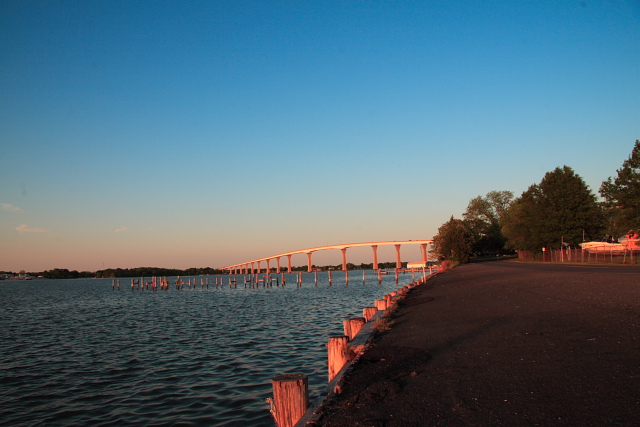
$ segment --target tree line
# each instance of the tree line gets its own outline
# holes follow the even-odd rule
[[[434,248],[440,259],[463,263],[469,262],[472,255],[483,256],[493,256],[510,253],[516,250],[540,251],[544,248],[577,247],[581,242],[609,239],[613,236],[618,237],[640,228],[640,141],[636,140],[630,156],[622,164],[615,177],[610,177],[601,184],[598,198],[575,171],[566,165],[546,173],[540,183],[532,185],[516,199],[511,191],[491,191],[485,196],[478,196],[470,201],[461,219],[452,217],[439,228],[434,240]]]
[[[28,273],[30,276],[51,279],[99,278],[109,278],[167,276],[193,276],[206,275],[223,274],[222,270],[212,268],[208,267],[204,268],[191,268],[183,270],[179,269],[172,269],[153,267],[139,267],[135,268],[120,268],[99,270],[95,272],[72,270],[57,268],[39,272],[32,272]],[[21,273],[26,273],[22,270]]]
[[[154,267],[137,267],[135,268],[112,268],[100,270],[95,272],[71,270],[58,268],[39,272],[33,272],[27,273],[31,276],[52,279],[99,278],[123,278],[134,277],[193,276],[224,274],[228,273],[227,271],[210,267],[202,268],[173,269]],[[364,269],[373,269],[373,263],[356,265],[352,263],[347,263],[347,270]],[[379,263],[379,268],[388,269],[395,268],[395,262],[388,262],[384,263]],[[338,270],[342,270],[342,264],[332,266],[327,266],[317,267],[323,270],[333,269]],[[291,267],[293,271],[301,271],[306,272],[309,267],[305,265]],[[282,267],[281,271],[286,272],[288,268]],[[13,272],[5,272],[9,275],[13,275]],[[314,264],[311,268],[317,268]]]
[[[207,275],[224,274],[223,270],[208,267],[202,268],[174,269],[151,267],[137,267],[125,269],[120,268],[100,270],[96,272],[95,277],[104,278],[140,277],[147,277],[180,276],[194,276]]]

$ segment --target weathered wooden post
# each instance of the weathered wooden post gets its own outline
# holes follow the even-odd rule
[[[350,341],[352,339],[350,330],[351,329],[350,320],[350,319],[343,321],[343,325],[344,335],[348,337]]]
[[[367,322],[373,317],[378,310],[376,307],[367,307],[363,309],[363,316]]]
[[[329,338],[329,341],[327,346],[328,350],[328,379],[330,383],[332,380],[347,362],[349,353],[348,348],[349,336],[334,336]]]
[[[305,413],[308,407],[309,394],[308,391],[308,379],[307,375],[301,374],[283,374],[273,378],[272,382],[272,386],[274,397],[270,402],[272,406],[271,412],[274,418],[277,427],[293,427],[297,422]]]
[[[353,340],[353,339],[364,325],[366,321],[364,317],[359,317],[357,318],[352,318],[344,321],[343,323],[344,331],[345,335],[349,337],[349,341]]]
[[[387,301],[384,299],[380,300],[376,300],[375,303],[377,310],[382,311],[386,310],[387,308]]]

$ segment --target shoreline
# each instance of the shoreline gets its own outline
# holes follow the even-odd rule
[[[344,386],[345,379],[350,373],[381,331],[377,327],[378,323],[384,319],[393,316],[393,314],[399,307],[398,303],[401,301],[417,287],[423,285],[433,278],[439,273],[435,270],[430,274],[422,279],[416,280],[408,285],[398,289],[398,294],[391,299],[391,303],[387,309],[383,310],[378,310],[369,321],[367,321],[356,335],[348,344],[349,350],[356,354],[354,358],[346,362],[337,374],[327,385],[324,391],[313,399],[304,415],[296,422],[294,427],[315,426],[323,415],[323,409],[325,405],[341,393]]]

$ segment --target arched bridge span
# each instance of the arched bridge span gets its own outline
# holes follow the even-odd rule
[[[394,245],[396,249],[396,267],[401,269],[402,265],[400,254],[400,247],[403,245],[421,245],[422,261],[426,264],[428,257],[428,245],[434,240],[405,240],[403,241],[386,241],[344,244],[322,246],[288,252],[223,267],[223,270],[227,270],[231,273],[239,273],[244,272],[244,274],[258,272],[261,270],[261,262],[265,261],[267,266],[267,273],[271,270],[270,260],[276,260],[277,264],[277,272],[280,272],[280,259],[287,256],[288,270],[289,274],[292,270],[291,261],[291,256],[297,254],[306,253],[308,256],[308,271],[312,272],[312,254],[317,251],[333,249],[340,249],[342,252],[342,268],[345,272],[347,268],[346,254],[347,248],[369,246],[373,249],[373,266],[374,270],[378,270],[377,250],[378,246],[390,245]]]

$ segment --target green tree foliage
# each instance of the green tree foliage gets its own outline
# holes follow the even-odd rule
[[[461,264],[468,263],[472,249],[473,235],[462,220],[456,219],[452,216],[449,221],[443,224],[438,230],[438,234],[433,238],[434,242],[433,245],[436,252],[440,254],[440,258],[460,262]]]
[[[508,245],[513,248],[537,251],[545,247],[555,247],[560,245],[563,240],[572,246],[576,246],[583,241],[583,237],[589,240],[600,238],[603,230],[603,214],[595,196],[580,176],[569,167],[565,166],[546,173],[540,184],[533,185],[511,204],[502,218],[502,231],[508,239]]]
[[[500,224],[501,219],[513,200],[514,197],[512,191],[491,191],[484,197],[478,196],[470,201],[466,211],[463,214],[464,222],[473,235],[473,242],[472,249],[475,253],[496,255],[501,253],[507,240],[503,234]]]
[[[600,190],[600,195],[604,198],[606,215],[608,221],[607,232],[613,235],[618,236],[627,232],[631,229],[638,230],[640,227],[640,141],[636,140],[635,145],[629,158],[625,160],[621,168],[617,170],[617,176],[613,181],[611,177],[602,183]]]

